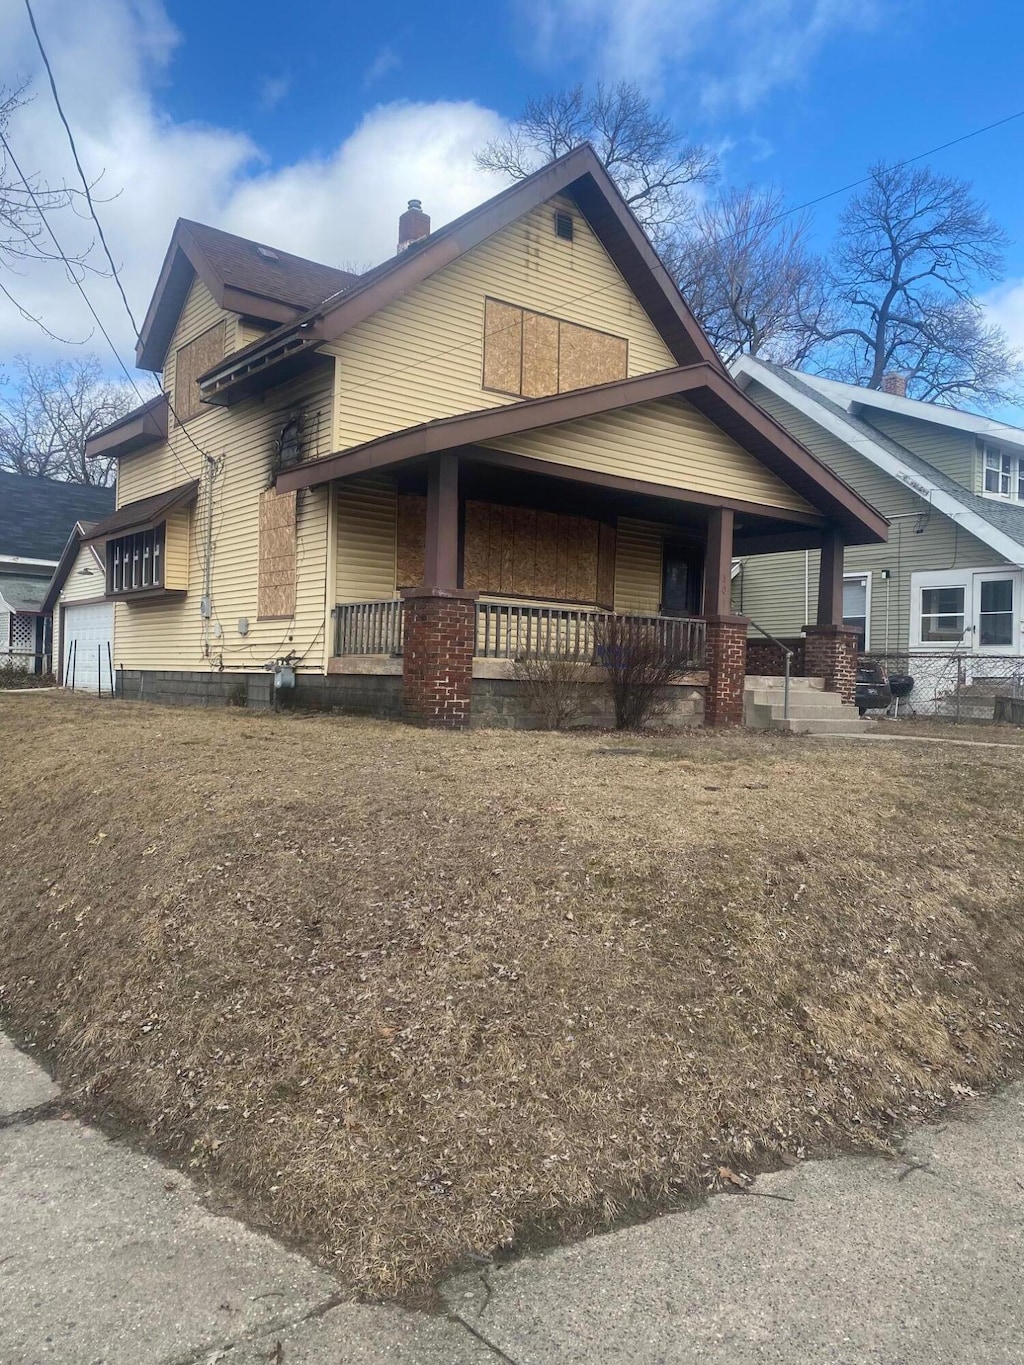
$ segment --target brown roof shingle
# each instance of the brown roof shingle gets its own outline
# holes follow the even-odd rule
[[[268,246],[191,220],[181,220],[225,285],[300,308],[310,308],[346,288],[358,279],[358,275],[294,255],[275,247]]]

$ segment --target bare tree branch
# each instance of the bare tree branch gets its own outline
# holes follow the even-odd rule
[[[815,325],[817,367],[832,376],[877,389],[888,371],[906,375],[908,395],[930,401],[987,405],[1015,398],[1022,375],[1020,359],[1001,329],[985,322],[976,294],[980,286],[1000,278],[1007,239],[984,206],[972,197],[968,183],[921,166],[879,164],[871,169],[869,185],[849,202],[842,216],[830,268],[829,289],[834,307],[832,321]]]
[[[113,461],[85,459],[85,440],[128,413],[137,404],[137,396],[131,386],[106,380],[97,357],[91,355],[39,365],[25,357],[16,357],[13,375],[0,377],[0,469],[81,484],[104,485],[113,482]]]
[[[822,263],[807,247],[808,219],[787,219],[782,194],[774,188],[762,191],[750,187],[724,193],[699,210],[692,230],[675,241],[664,253],[685,298],[727,364],[742,354],[756,355],[790,366],[799,364],[806,356],[811,337],[808,318],[824,323],[827,314]]]
[[[515,180],[523,179],[543,165],[589,140],[637,217],[648,232],[657,237],[686,220],[693,213],[689,188],[711,183],[717,174],[717,157],[710,149],[685,139],[669,119],[655,113],[647,96],[634,83],[620,82],[611,87],[599,82],[591,93],[580,85],[528,102],[522,114],[505,137],[494,139],[477,154],[477,166]]]

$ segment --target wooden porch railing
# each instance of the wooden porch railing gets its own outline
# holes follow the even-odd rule
[[[511,660],[525,656],[550,658],[563,656],[601,665],[599,641],[601,623],[614,614],[585,608],[543,606],[521,603],[478,602],[475,609],[476,633],[474,656],[480,658]],[[403,603],[399,600],[389,599],[380,601],[337,604],[335,626],[335,655],[401,655],[403,642]],[[706,623],[700,618],[680,618],[641,614],[618,614],[620,618],[655,629],[665,648],[694,670],[706,667]]]
[[[535,657],[568,657],[601,664],[599,641],[601,624],[612,616],[654,628],[665,647],[695,669],[704,668],[706,647],[705,623],[702,619],[665,617],[653,615],[612,613],[582,608],[561,608],[513,603],[477,603],[476,657],[512,659],[529,655]]]
[[[377,601],[337,604],[335,616],[335,655],[400,655],[402,651],[403,629],[402,601],[395,599]]]

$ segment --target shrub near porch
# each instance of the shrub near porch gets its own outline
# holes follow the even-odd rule
[[[308,1242],[351,1283],[376,1294],[426,1287],[468,1255],[545,1236],[571,1236],[674,1203],[712,1184],[719,1162],[741,1169],[839,1147],[884,1148],[897,1128],[1002,1077],[1019,1065],[1024,969],[1020,907],[1024,820],[1018,799],[1024,751],[924,745],[829,746],[769,735],[691,733],[671,740],[474,732],[453,735],[358,721],[162,709],[46,694],[0,701],[6,874],[0,894],[0,1006],[9,1025],[48,1048],[68,1089],[89,1110],[112,1115],[248,1202],[260,1221]]]

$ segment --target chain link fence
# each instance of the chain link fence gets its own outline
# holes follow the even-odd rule
[[[1024,699],[1024,657],[1013,655],[981,655],[961,653],[870,654],[870,662],[884,664],[895,696],[888,714],[898,716],[924,716],[954,721],[992,721],[995,717],[997,697]],[[904,678],[909,685],[900,686]]]

